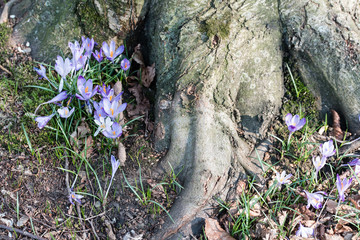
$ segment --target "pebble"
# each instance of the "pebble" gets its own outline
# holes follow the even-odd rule
[[[17,16],[13,15],[8,16],[12,19],[13,19]]]
[[[28,42],[26,42],[26,47],[29,47],[30,45],[30,43]]]

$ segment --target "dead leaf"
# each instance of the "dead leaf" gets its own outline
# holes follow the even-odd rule
[[[327,202],[326,206],[326,210],[331,213],[334,214],[336,213],[336,209],[338,205],[339,204],[335,201],[329,199]]]
[[[207,237],[208,240],[235,240],[234,238],[230,236],[230,234],[224,231],[220,226],[217,220],[209,218],[208,217],[205,221],[205,233]]]
[[[83,150],[81,154],[81,156],[86,158],[90,158],[91,155],[93,151],[92,144],[93,146],[93,140],[91,135],[86,138],[86,143]],[[86,152],[86,156],[85,154]]]
[[[279,219],[279,225],[284,225],[288,214],[286,211],[282,211],[282,213],[281,211],[278,217]]]
[[[338,233],[351,232],[353,231],[352,228],[346,225],[344,225],[339,223],[337,224],[336,224],[335,228],[335,232]]]
[[[122,84],[119,80],[118,83],[117,81],[113,88],[114,90],[114,95],[116,96],[122,92]],[[124,114],[125,113],[121,112],[119,114],[119,119],[120,119],[119,123],[120,125],[124,125],[125,121],[124,123]],[[120,106],[122,103],[122,98],[120,98],[118,102]]]
[[[141,82],[143,85],[144,86],[148,88],[151,84],[153,81],[155,77],[155,64],[154,62],[151,66],[143,67],[141,67],[142,71],[141,72]]]
[[[349,197],[349,199],[358,210],[360,210],[360,195],[356,195]]]
[[[330,235],[325,233],[325,236],[326,240],[343,240],[344,238],[339,235]]]
[[[120,166],[125,166],[126,156],[126,150],[124,145],[120,142],[119,141],[118,148],[118,158],[120,162]]]
[[[134,60],[140,65],[145,65],[144,62],[144,61],[141,51],[141,46],[139,43],[134,49],[134,54],[133,52],[132,59]]]
[[[343,139],[344,135],[344,134],[341,128],[340,121],[340,117],[338,113],[335,110],[331,109],[331,111],[333,118],[333,126],[332,134],[336,139],[341,140]]]
[[[107,237],[111,240],[116,240],[116,237],[111,226],[110,222],[107,220],[105,220],[105,224],[107,228]]]

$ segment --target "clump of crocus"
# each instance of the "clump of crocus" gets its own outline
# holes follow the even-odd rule
[[[288,129],[290,132],[288,140],[288,142],[287,146],[289,147],[290,143],[290,139],[292,135],[295,131],[300,130],[305,124],[307,119],[303,118],[301,120],[299,115],[292,116],[292,115],[293,114],[289,113],[285,116],[285,120],[287,127],[288,125]]]
[[[81,200],[83,197],[82,195],[76,194],[73,190],[73,188],[69,189],[69,199],[70,203],[74,205],[74,201],[80,204],[81,204]]]
[[[300,225],[298,231],[296,232],[296,236],[302,237],[305,238],[309,238],[314,236],[314,231],[313,229],[308,227],[304,227],[301,223],[300,221]]]
[[[322,144],[321,143],[319,149],[321,154],[323,155],[321,156],[327,158],[332,156],[334,155],[336,151],[334,147],[333,140],[330,140],[326,142]]]
[[[310,205],[314,207],[316,209],[321,209],[324,198],[321,194],[326,195],[328,194],[324,193],[326,192],[320,191],[313,193],[309,193],[308,191],[304,190],[304,191],[306,194],[308,201],[307,208],[310,208]]]
[[[349,179],[345,178],[341,181],[341,180],[338,174],[337,175],[337,179],[336,183],[338,191],[339,197],[339,198],[341,201],[345,201],[345,194],[344,196],[345,191],[349,188],[352,181],[352,178]]]
[[[315,167],[316,173],[315,171],[315,176],[317,182],[317,175],[321,168],[323,168],[326,163],[326,157],[324,157],[320,158],[318,155],[317,157],[313,157],[312,160]]]
[[[281,187],[281,185],[290,183],[292,181],[288,180],[292,177],[292,174],[290,174],[286,175],[286,171],[284,171],[280,174],[279,172],[276,172],[277,186],[280,187]]]

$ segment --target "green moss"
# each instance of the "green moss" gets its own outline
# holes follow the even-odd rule
[[[226,13],[220,16],[216,15],[214,15],[210,18],[202,22],[201,23],[199,27],[199,32],[204,33],[210,38],[216,35],[222,38],[224,38],[228,37],[230,31],[231,15],[228,11]]]
[[[7,24],[0,24],[0,49],[4,49],[7,44],[9,36],[11,32],[11,29],[7,26],[5,25]]]
[[[108,22],[106,17],[106,13],[104,13],[105,16],[100,15],[96,9],[96,7],[92,1],[88,0],[81,0],[78,4],[76,10],[79,22],[81,27],[83,31],[87,36],[92,37],[99,43],[107,40],[111,36],[115,34],[108,28]],[[100,1],[104,10],[105,8],[103,1]]]

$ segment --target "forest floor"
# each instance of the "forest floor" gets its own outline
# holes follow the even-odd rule
[[[156,179],[152,177],[151,170],[165,153],[156,153],[152,146],[152,126],[151,117],[137,121],[128,126],[122,137],[127,156],[115,177],[106,201],[100,199],[109,184],[111,173],[110,155],[117,156],[117,146],[106,141],[86,137],[79,139],[83,144],[90,143],[91,147],[63,148],[63,139],[51,130],[46,128],[39,130],[31,115],[39,104],[51,98],[50,94],[42,89],[29,87],[46,83],[45,79],[40,81],[33,68],[40,64],[33,62],[28,52],[21,51],[27,46],[7,47],[6,42],[11,29],[2,25],[0,31],[0,132],[0,239],[149,239],[165,221],[171,221],[167,213],[181,188],[174,173]],[[340,165],[355,159],[341,149],[346,147],[345,142],[355,137],[334,124],[329,124],[325,118],[321,121],[315,108],[315,99],[296,76],[292,80],[287,73],[286,87],[287,91],[280,115],[274,122],[270,130],[269,138],[273,143],[273,147],[261,161],[264,166],[264,177],[266,181],[262,186],[250,177],[246,180],[238,182],[238,189],[236,199],[217,199],[216,211],[207,221],[202,234],[193,237],[196,239],[229,239],[296,239],[295,234],[299,227],[299,223],[316,230],[314,236],[318,239],[360,239],[359,233],[360,229],[359,179],[354,176],[353,183],[346,193],[345,203],[339,201],[336,186],[336,173],[340,174],[342,179],[353,176],[354,170]],[[333,139],[336,151],[335,155],[328,158],[327,163],[315,179],[312,157],[318,155],[320,144]],[[288,145],[287,141],[289,134],[284,118],[287,113],[298,114],[302,117],[306,117],[307,123],[302,129],[294,133]],[[311,192],[322,191],[327,193],[322,209],[306,208],[307,198],[303,190]],[[81,200],[82,204],[73,205],[69,202],[67,185],[76,184],[76,191],[84,196]],[[277,187],[276,172],[283,172],[293,175],[288,184]],[[136,99],[125,86],[124,100],[132,101]],[[132,120],[125,114],[128,121]],[[72,156],[71,151],[77,152]],[[358,148],[353,148],[352,153]]]

